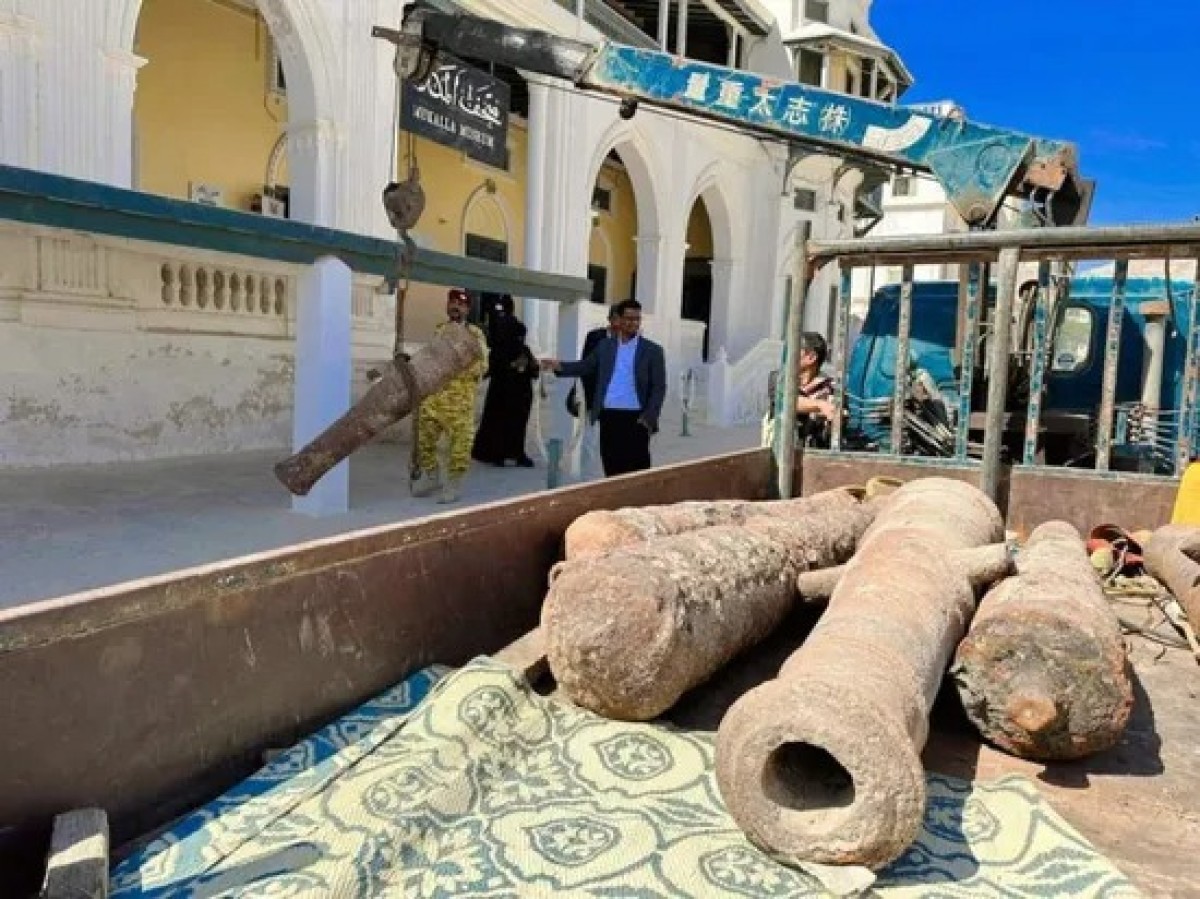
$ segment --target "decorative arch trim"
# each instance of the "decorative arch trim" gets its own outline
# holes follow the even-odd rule
[[[714,258],[735,259],[733,229],[733,217],[730,201],[725,191],[720,175],[724,168],[724,163],[717,161],[708,165],[699,175],[695,181],[684,211],[685,228],[693,208],[697,202],[703,201],[709,220],[712,237]]]
[[[616,151],[624,164],[632,184],[637,216],[637,226],[639,236],[660,234],[661,204],[656,185],[662,183],[658,175],[660,169],[656,158],[649,144],[631,122],[618,120],[602,136],[589,166],[587,183],[589,190],[596,184],[604,162],[610,152]]]

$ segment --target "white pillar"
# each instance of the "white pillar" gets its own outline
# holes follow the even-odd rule
[[[661,294],[661,286],[659,282],[660,265],[663,243],[663,237],[657,233],[649,235],[638,235],[635,239],[637,245],[636,254],[637,263],[636,282],[636,297],[648,313],[655,314],[659,310],[658,299]]]
[[[391,239],[395,237],[381,202],[381,193],[390,178],[393,166],[391,147],[401,147],[401,140],[395,129],[397,79],[393,70],[394,46],[370,36],[372,26],[393,21],[398,14],[397,4],[381,0],[353,0],[342,4],[337,16],[344,18],[343,47],[339,59],[340,78],[334,79],[335,89],[341,91],[344,98],[335,111],[338,124],[332,131],[328,146],[336,158],[336,209],[332,224],[339,229]],[[425,183],[425,191],[436,192],[436,185]],[[407,170],[400,170],[400,180],[407,176]]]
[[[668,48],[669,30],[669,13],[671,0],[659,0],[658,19],[658,43],[662,51],[666,52]]]
[[[545,202],[545,183],[547,175],[548,105],[550,87],[543,82],[531,78],[528,82],[529,99],[525,217],[524,268],[539,270],[543,265],[542,243]],[[523,318],[530,335],[536,335],[539,325],[540,301],[535,298],[526,298],[523,303]]]
[[[145,62],[115,41],[112,4],[102,2],[80,3],[73,0],[45,0],[32,6],[38,13],[36,22],[21,16],[0,16],[4,30],[18,32],[16,39],[0,42],[0,57],[9,56],[8,49],[22,50],[0,64],[0,75],[15,71],[20,82],[13,86],[25,94],[14,109],[6,99],[1,110],[0,131],[23,146],[25,164],[54,174],[126,187],[131,184],[132,164],[133,96],[137,70]],[[10,109],[16,116],[9,120]]]
[[[34,19],[16,14],[0,12],[0,164],[22,167],[36,167],[38,159],[38,87],[37,83],[38,59],[38,27]]]
[[[708,337],[710,353],[718,346],[724,346],[734,359],[739,359],[747,348],[740,336],[741,326],[751,327],[758,335],[763,336],[770,334],[770,323],[735,321],[731,309],[734,287],[740,279],[741,264],[737,259],[714,259],[711,263],[712,291],[709,331]]]
[[[351,310],[352,272],[340,259],[323,256],[307,271],[300,286],[296,313],[295,384],[293,439],[295,450],[301,448],[348,410],[351,404]],[[316,516],[345,513],[349,506],[349,460],[345,460],[325,475],[306,496],[292,498],[293,511]]]
[[[687,42],[688,12],[689,0],[679,0],[677,21],[676,44],[676,56],[685,57],[687,53]]]
[[[729,40],[729,44],[727,60],[727,67],[732,69],[737,68],[738,62],[738,49],[740,32],[732,27],[728,27]]]
[[[107,168],[111,182],[123,186],[134,186],[133,157],[133,108],[138,72],[146,63],[146,59],[117,49],[105,53],[105,77],[109,84],[107,94],[109,105],[108,120],[114,123],[108,146],[110,157]]]
[[[305,122],[288,123],[288,170],[291,193],[290,217],[295,220],[328,227],[338,227],[338,172],[336,164],[339,145],[341,141],[337,124],[331,121],[318,120]],[[383,190],[380,184],[376,195]]]

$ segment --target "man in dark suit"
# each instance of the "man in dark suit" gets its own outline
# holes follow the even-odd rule
[[[599,423],[601,457],[606,477],[647,469],[651,466],[649,444],[651,435],[657,432],[659,419],[666,392],[665,356],[661,346],[639,335],[642,313],[641,305],[636,300],[625,300],[617,305],[617,336],[603,338],[591,354],[576,362],[543,360],[542,367],[565,377],[595,377],[595,384],[589,416]]]
[[[586,333],[579,359],[586,359],[606,337],[614,337],[618,336],[620,315],[617,304],[613,304],[608,311],[608,326],[591,329]],[[579,396],[581,387],[585,410],[589,413],[593,410],[596,379],[594,375],[584,375],[579,378],[579,385],[572,387],[568,395],[567,404],[573,417],[578,417],[580,409]]]

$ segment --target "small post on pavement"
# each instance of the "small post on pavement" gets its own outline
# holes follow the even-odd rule
[[[799,356],[803,327],[803,313],[808,284],[807,242],[801,241],[798,248],[789,307],[780,394],[781,402],[776,408],[776,426],[774,448],[778,499],[792,499],[793,489],[796,441],[796,407],[798,388],[798,374],[796,362]]]
[[[681,429],[680,436],[685,437],[691,436],[689,426],[690,411],[692,399],[692,390],[694,382],[693,370],[690,367],[681,379],[683,383],[681,393],[682,397],[681,404],[682,413],[681,418]]]
[[[561,484],[562,444],[561,438],[553,437],[547,441],[547,489],[556,489]]]

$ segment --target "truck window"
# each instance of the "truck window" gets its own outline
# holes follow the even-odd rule
[[[1091,310],[1076,306],[1065,309],[1054,340],[1051,361],[1051,370],[1057,372],[1072,372],[1081,370],[1087,365],[1090,352],[1093,323],[1093,316]]]

